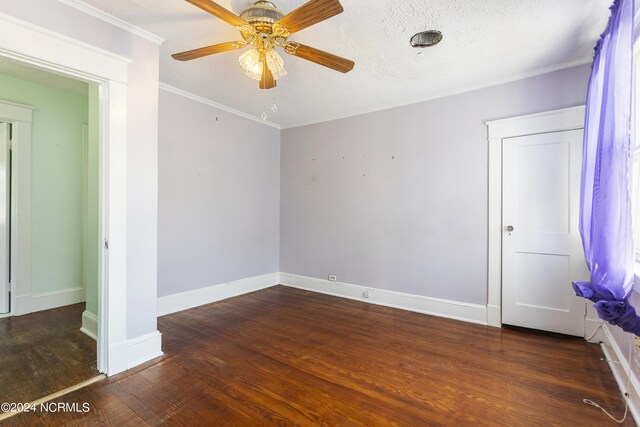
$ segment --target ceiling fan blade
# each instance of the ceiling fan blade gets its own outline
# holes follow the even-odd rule
[[[186,61],[199,58],[210,55],[224,52],[237,49],[240,49],[246,46],[246,42],[228,42],[209,46],[196,49],[174,54],[172,56],[175,60]]]
[[[249,24],[238,16],[228,10],[214,2],[210,0],[185,0],[188,2],[208,12],[233,26],[242,26]]]
[[[343,8],[338,0],[311,0],[292,12],[275,22],[285,28],[288,32],[292,34],[343,12]]]
[[[353,61],[310,47],[294,42],[286,44],[284,51],[287,53],[310,61],[343,73],[346,73],[352,70],[355,64]]]
[[[275,88],[277,84],[275,80],[271,71],[267,65],[266,59],[263,54],[262,58],[263,70],[259,86],[261,90],[262,89],[268,89]]]

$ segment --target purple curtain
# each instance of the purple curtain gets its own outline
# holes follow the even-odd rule
[[[634,273],[634,246],[632,229],[630,192],[631,176],[631,117],[634,27],[634,0],[616,0],[612,6],[608,26],[595,47],[595,55],[588,89],[585,124],[581,194],[580,229],[587,263],[591,274],[589,282],[574,282],[573,286],[577,295],[592,300],[600,318],[640,336],[640,319],[628,300],[633,289]]]

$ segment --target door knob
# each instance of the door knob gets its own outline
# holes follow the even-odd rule
[[[510,225],[506,227],[506,231],[510,232],[510,233],[514,231],[514,227],[511,225]]]

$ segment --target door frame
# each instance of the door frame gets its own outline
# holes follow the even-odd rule
[[[31,167],[31,136],[33,107],[26,105],[0,100],[0,121],[9,124],[12,128],[12,163],[10,173],[11,178],[10,223],[11,232],[10,246],[11,291],[9,312],[0,316],[5,317],[30,313],[30,233],[31,227],[30,223]]]
[[[127,124],[127,88],[129,59],[5,14],[0,14],[0,55],[33,66],[90,83],[99,84],[99,145],[99,231],[100,239],[99,252],[98,308],[97,367],[99,371],[112,375],[127,369],[126,320],[126,232],[127,158],[126,154]],[[17,235],[15,241],[23,238]]]
[[[485,122],[488,129],[488,143],[489,147],[488,160],[488,251],[487,280],[488,284],[487,303],[487,324],[496,327],[502,327],[502,234],[502,174],[503,164],[502,153],[503,139],[537,134],[584,129],[585,105],[580,105],[573,107],[554,110],[533,114],[513,117]]]
[[[32,114],[31,107],[13,103],[10,103],[0,100],[0,124],[6,124],[15,136],[9,139],[9,143],[18,137],[30,141],[31,122]],[[8,177],[10,184],[10,188],[8,201],[10,210],[7,213],[10,229],[7,237],[7,242],[9,245],[8,254],[17,253],[17,244],[8,236],[15,235],[17,226],[16,221],[16,215],[17,195],[15,187],[19,178],[15,172],[15,168],[8,159],[7,163],[8,169]],[[9,311],[6,313],[0,313],[0,318],[13,316],[15,311],[16,298],[17,292],[13,289],[9,288],[10,297],[9,300]],[[9,256],[9,269],[15,277],[17,270],[16,256]],[[9,283],[11,285],[11,275],[8,275]]]

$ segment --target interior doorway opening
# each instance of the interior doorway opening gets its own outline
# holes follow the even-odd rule
[[[127,306],[123,302],[127,300],[127,138],[128,66],[130,59],[34,25],[28,22],[0,14],[0,56],[8,58],[68,77],[99,85],[99,139],[100,143],[99,190],[99,239],[101,243],[99,262],[99,280],[97,353],[98,370],[109,375],[114,375],[136,364],[136,360],[131,360],[127,340]],[[30,109],[20,109],[21,117],[12,131],[20,136],[30,137]]]
[[[3,354],[3,401],[32,401],[98,375],[97,343],[99,332],[100,242],[99,159],[99,86],[0,57],[0,87],[3,98],[0,102],[0,331],[4,338],[0,350]]]

